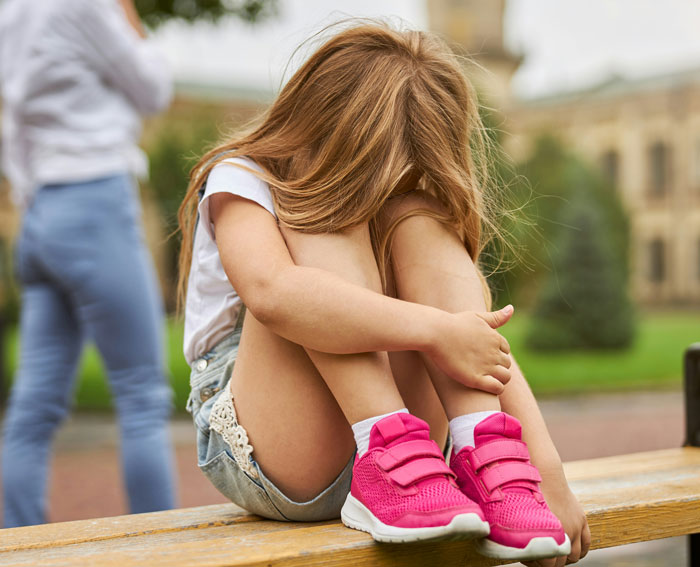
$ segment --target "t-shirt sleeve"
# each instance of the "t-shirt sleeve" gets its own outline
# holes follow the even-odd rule
[[[214,227],[211,221],[209,206],[209,197],[214,194],[224,192],[239,196],[258,204],[276,218],[271,194],[267,183],[251,172],[241,168],[241,165],[251,170],[262,171],[260,167],[250,160],[239,158],[232,158],[224,161],[216,165],[209,174],[204,195],[198,206],[198,211],[201,225],[207,232],[213,241],[215,240]]]

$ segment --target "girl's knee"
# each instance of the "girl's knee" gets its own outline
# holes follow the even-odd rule
[[[446,214],[446,209],[435,196],[423,190],[416,189],[412,191],[392,197],[386,201],[382,209],[382,214],[398,217],[414,211],[425,210],[442,215]]]
[[[282,227],[282,232],[291,256],[296,264],[302,266],[321,269],[332,272],[351,282],[376,291],[381,291],[381,284],[377,265],[373,254],[371,237],[368,222],[338,232],[322,233],[304,233],[288,228]]]
[[[391,198],[384,204],[378,216],[379,226],[382,233],[396,229],[403,221],[409,219],[431,219],[437,222],[441,220],[444,224],[444,219],[449,218],[447,210],[443,204],[433,195],[423,190],[415,190]]]

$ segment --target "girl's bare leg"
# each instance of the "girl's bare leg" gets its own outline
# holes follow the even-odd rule
[[[403,400],[411,413],[427,422],[430,426],[430,436],[441,448],[445,447],[448,430],[448,424],[445,411],[420,354],[415,351],[400,351],[388,353],[393,375]]]
[[[346,355],[330,354],[307,349],[306,351],[340,405],[349,423],[353,423],[405,407],[393,378],[386,352],[374,352]],[[371,245],[368,225],[364,224],[341,233],[321,234],[308,234],[282,228],[282,232],[294,262],[298,265],[323,269],[334,273],[351,282],[382,294],[381,281]]]
[[[309,500],[333,482],[350,458],[354,450],[354,440],[350,428],[334,398],[302,347],[280,337],[258,322],[251,313],[246,312],[239,349],[231,381],[231,390],[240,423],[245,427],[254,450],[253,456],[269,478],[291,499],[300,502]]]
[[[399,223],[394,234],[392,249],[392,276],[394,291],[400,299],[431,305],[450,312],[469,310],[486,311],[482,285],[477,271],[466,250],[454,231],[434,219],[424,216],[413,216]],[[547,468],[556,468],[560,461],[536,402],[522,373],[513,359],[511,369],[511,381],[499,397],[469,389],[446,377],[434,368],[427,359],[423,359],[449,417],[475,411],[503,409],[521,421],[527,441],[531,440],[532,459]],[[385,224],[411,210],[418,208],[439,210],[440,206],[434,198],[421,192],[416,192],[390,200],[384,211]],[[412,381],[418,376],[418,390],[426,389],[417,360],[419,355],[412,352],[413,364],[396,365],[395,376],[402,392],[410,390]],[[409,353],[392,353],[392,367],[394,355],[405,356]],[[438,412],[432,407],[421,411]]]
[[[396,381],[410,411],[431,422],[431,429],[446,428],[446,418],[440,419],[439,397],[449,418],[469,412],[502,409],[519,420],[523,427],[523,439],[528,444],[532,461],[540,470],[543,477],[542,490],[551,508],[560,519],[573,544],[568,560],[574,562],[585,556],[590,545],[590,532],[583,511],[568,487],[558,454],[532,392],[517,364],[511,356],[511,380],[499,397],[471,390],[446,377],[427,360],[416,353],[389,353]],[[454,232],[434,219],[417,215],[402,221],[396,229],[392,247],[392,285],[397,296],[402,299],[426,304],[454,312],[468,310],[484,311],[486,307],[480,279],[471,259]],[[409,210],[416,208],[432,208],[439,210],[440,205],[430,196],[416,192],[390,200],[384,211],[385,226]],[[545,567],[560,567],[568,558],[558,557],[527,564]],[[412,397],[410,392],[426,392],[430,390],[429,375],[439,396],[427,394]],[[419,363],[422,357],[425,368]]]
[[[473,311],[487,311],[483,290],[477,271],[463,244],[454,231],[435,219],[419,214],[401,221],[394,231],[391,250],[392,281],[397,297],[404,300],[432,306],[450,312]],[[400,390],[407,400],[409,410],[429,420],[432,429],[446,432],[446,420],[441,415],[440,409],[435,404],[439,401],[448,419],[472,412],[490,410],[499,411],[501,407],[497,396],[466,387],[445,375],[426,357],[412,353],[391,353],[392,363]],[[431,196],[415,190],[409,194],[391,199],[384,208],[382,218],[384,226],[390,226],[391,221],[416,208],[439,210],[441,205]],[[411,390],[425,392],[431,390],[426,379],[428,375],[438,396],[426,394],[412,397],[408,394]],[[416,400],[420,405],[411,407],[410,399]],[[420,358],[423,364],[417,364]]]
[[[247,313],[244,323],[241,341],[231,383],[232,391],[240,421],[248,431],[255,458],[270,479],[290,498],[297,501],[305,501],[315,496],[334,480],[352,456],[355,446],[349,423],[402,408],[404,404],[394,382],[386,353],[371,353],[352,355],[336,355],[304,350],[301,346],[279,337]],[[296,263],[332,271],[353,282],[380,291],[379,277],[369,241],[368,228],[364,226],[342,234],[312,235],[285,230],[284,235],[290,252]]]

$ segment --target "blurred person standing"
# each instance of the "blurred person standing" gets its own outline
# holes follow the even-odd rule
[[[84,340],[94,340],[106,366],[119,417],[123,466],[132,514],[171,508],[174,504],[173,454],[167,427],[172,401],[164,365],[162,302],[152,261],[144,242],[138,190],[132,176],[146,173],[147,160],[136,144],[140,136],[141,116],[164,110],[172,98],[172,82],[164,60],[149,44],[131,0],[70,0],[54,1],[6,0],[0,4],[0,91],[3,107],[2,132],[3,168],[11,183],[14,199],[22,212],[22,227],[16,250],[16,270],[22,289],[19,362],[4,424],[2,458],[5,528],[46,522],[46,493],[50,450],[55,431],[68,412],[72,400],[76,371]]]

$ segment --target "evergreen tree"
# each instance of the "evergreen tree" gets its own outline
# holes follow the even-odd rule
[[[548,279],[554,257],[557,253],[558,241],[566,212],[578,193],[583,193],[599,215],[602,228],[606,233],[606,243],[615,260],[620,266],[624,284],[627,284],[629,239],[627,216],[616,191],[595,169],[568,151],[563,143],[553,136],[545,134],[536,139],[530,157],[512,170],[507,168],[499,176],[505,186],[506,207],[514,213],[500,219],[500,224],[510,243],[510,248],[506,249],[505,266],[512,268],[489,279],[495,281],[498,304],[514,303],[520,307],[533,306],[539,291]],[[500,254],[488,249],[495,257]]]
[[[611,239],[611,232],[606,225],[604,211],[588,193],[580,190],[563,212],[559,243],[560,248],[553,254],[553,269],[541,291],[526,341],[531,348],[542,350],[573,348],[622,348],[629,346],[634,336],[634,312],[626,290],[626,264],[620,261],[620,255]]]

